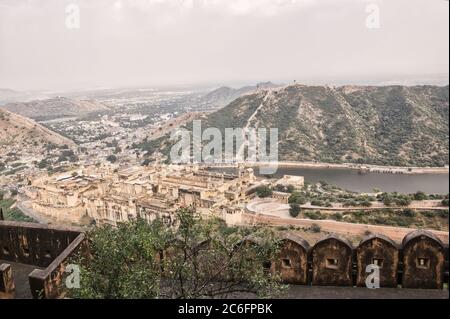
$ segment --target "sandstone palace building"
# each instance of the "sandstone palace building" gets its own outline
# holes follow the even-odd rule
[[[148,167],[134,167],[123,169],[99,167],[86,167],[59,175],[41,177],[32,181],[26,192],[33,200],[32,209],[55,222],[78,224],[106,224],[115,225],[119,222],[124,222],[137,218],[142,218],[149,221],[160,218],[168,225],[175,224],[174,213],[179,207],[194,206],[203,215],[219,214],[223,211],[230,213],[241,203],[245,200],[248,190],[255,186],[256,180],[252,169],[239,168],[238,174],[228,174],[218,173],[202,170],[197,166],[181,166],[156,164]]]

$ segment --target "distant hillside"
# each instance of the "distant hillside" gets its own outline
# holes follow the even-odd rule
[[[20,97],[22,94],[22,93],[9,89],[4,88],[0,88],[0,104],[7,103],[12,101],[16,98]]]
[[[0,98],[15,96],[18,94],[20,93],[16,91],[10,89],[0,88]]]
[[[37,120],[44,120],[67,117],[80,116],[86,115],[90,113],[106,111],[109,110],[107,106],[98,102],[92,101],[82,101],[74,100],[62,97],[57,97],[52,99],[42,100],[37,100],[29,102],[19,103],[12,103],[4,105],[3,108],[15,113]]]
[[[398,86],[374,87],[347,86],[335,88],[316,86],[294,85],[282,88],[260,91],[256,93],[245,95],[235,100],[223,109],[209,115],[202,124],[203,127],[233,128],[246,126],[250,117],[256,112],[249,127],[279,128],[279,150],[280,160],[291,161],[315,161],[335,163],[350,162],[383,165],[414,166],[443,166],[449,163],[449,87],[425,86],[406,87]],[[159,141],[162,145],[171,146],[167,141]]]
[[[60,146],[67,145],[70,147],[75,146],[74,142],[44,127],[32,120],[5,110],[0,107],[0,156],[12,152],[18,152],[22,154],[26,153],[35,155],[40,153],[48,144],[51,144]]]
[[[263,82],[265,83],[260,83],[255,86],[247,86],[237,89],[229,87],[221,87],[214,90],[202,97],[202,103],[208,105],[212,108],[221,108],[227,105],[236,99],[245,94],[252,93],[259,89],[265,89],[278,87],[277,85],[270,82]]]

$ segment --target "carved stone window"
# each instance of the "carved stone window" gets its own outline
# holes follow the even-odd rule
[[[339,264],[339,260],[334,258],[327,258],[326,261],[326,268],[329,269],[338,269]]]
[[[270,269],[271,267],[271,263],[270,261],[267,261],[263,262],[263,268],[266,269]]]
[[[372,264],[377,266],[381,268],[383,267],[383,264],[384,260],[379,258],[373,258],[372,263]]]
[[[426,269],[428,269],[430,266],[430,259],[428,258],[417,258],[417,268]]]
[[[291,261],[291,260],[287,258],[283,258],[282,261],[282,267],[285,268],[292,268]]]

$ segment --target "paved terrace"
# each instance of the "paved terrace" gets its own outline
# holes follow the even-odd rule
[[[34,269],[44,269],[42,268],[31,265],[21,264],[8,261],[0,260],[0,264],[7,264],[11,265],[11,267],[15,284],[16,290],[15,289],[16,294],[15,299],[32,299],[32,295],[30,289],[29,283],[28,276]]]
[[[391,288],[372,289],[362,288],[337,287],[291,286],[286,294],[283,298],[290,299],[449,299],[449,293],[448,289],[442,290],[411,289]]]

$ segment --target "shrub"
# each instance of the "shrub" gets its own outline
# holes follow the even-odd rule
[[[439,217],[444,218],[449,218],[449,211],[447,210],[443,210],[445,211],[439,211],[438,213]]]
[[[311,203],[312,207],[313,206],[323,207],[324,205],[323,201],[319,200],[312,200]]]
[[[435,215],[437,214],[432,211],[424,211],[420,213],[425,217],[430,218],[434,218],[432,217],[437,216]]]
[[[325,219],[320,212],[312,211],[308,211],[304,213],[305,217],[306,217],[313,220],[321,220]]]
[[[341,221],[343,218],[342,214],[340,213],[336,213],[332,215],[331,214],[331,218],[337,221]]]
[[[393,200],[394,200],[392,196],[386,193],[384,193],[381,195],[381,199],[384,205],[387,206],[391,206],[393,202]]]
[[[287,188],[287,192],[289,193],[293,193],[295,189],[293,185],[288,185]]]
[[[320,233],[321,231],[321,226],[317,224],[313,224],[310,228],[311,231],[315,233]]]
[[[291,203],[289,212],[292,217],[297,218],[299,215],[301,211],[301,209],[300,205],[296,204],[292,204]]]
[[[372,203],[370,201],[366,200],[363,201],[359,204],[364,207],[371,207],[372,205]]]
[[[372,233],[370,230],[366,230],[364,233],[365,236],[369,236],[373,234]]]
[[[348,202],[347,200],[344,204],[344,207],[354,207],[358,206],[358,202],[357,202],[354,200],[350,200]]]
[[[287,190],[285,186],[280,184],[278,184],[274,186],[274,190],[280,192],[286,192]]]
[[[256,192],[257,196],[261,198],[266,198],[272,196],[273,192],[268,186],[259,186],[258,188],[257,186]]]
[[[405,209],[403,210],[403,214],[405,217],[409,217],[412,218],[417,216],[415,215],[417,215],[415,211],[411,209]]]
[[[114,155],[110,155],[106,158],[110,163],[114,163],[117,162],[117,157]]]
[[[295,204],[304,205],[306,203],[306,199],[301,193],[295,192],[289,197],[289,203],[291,204]]]
[[[411,199],[406,197],[400,197],[395,200],[395,204],[399,206],[409,206],[411,203]]]
[[[428,197],[424,192],[420,191],[419,191],[413,195],[414,200],[419,201],[427,200],[428,198]]]
[[[45,159],[41,160],[38,164],[38,168],[40,169],[43,169],[49,166],[49,161],[48,163],[47,159]]]

